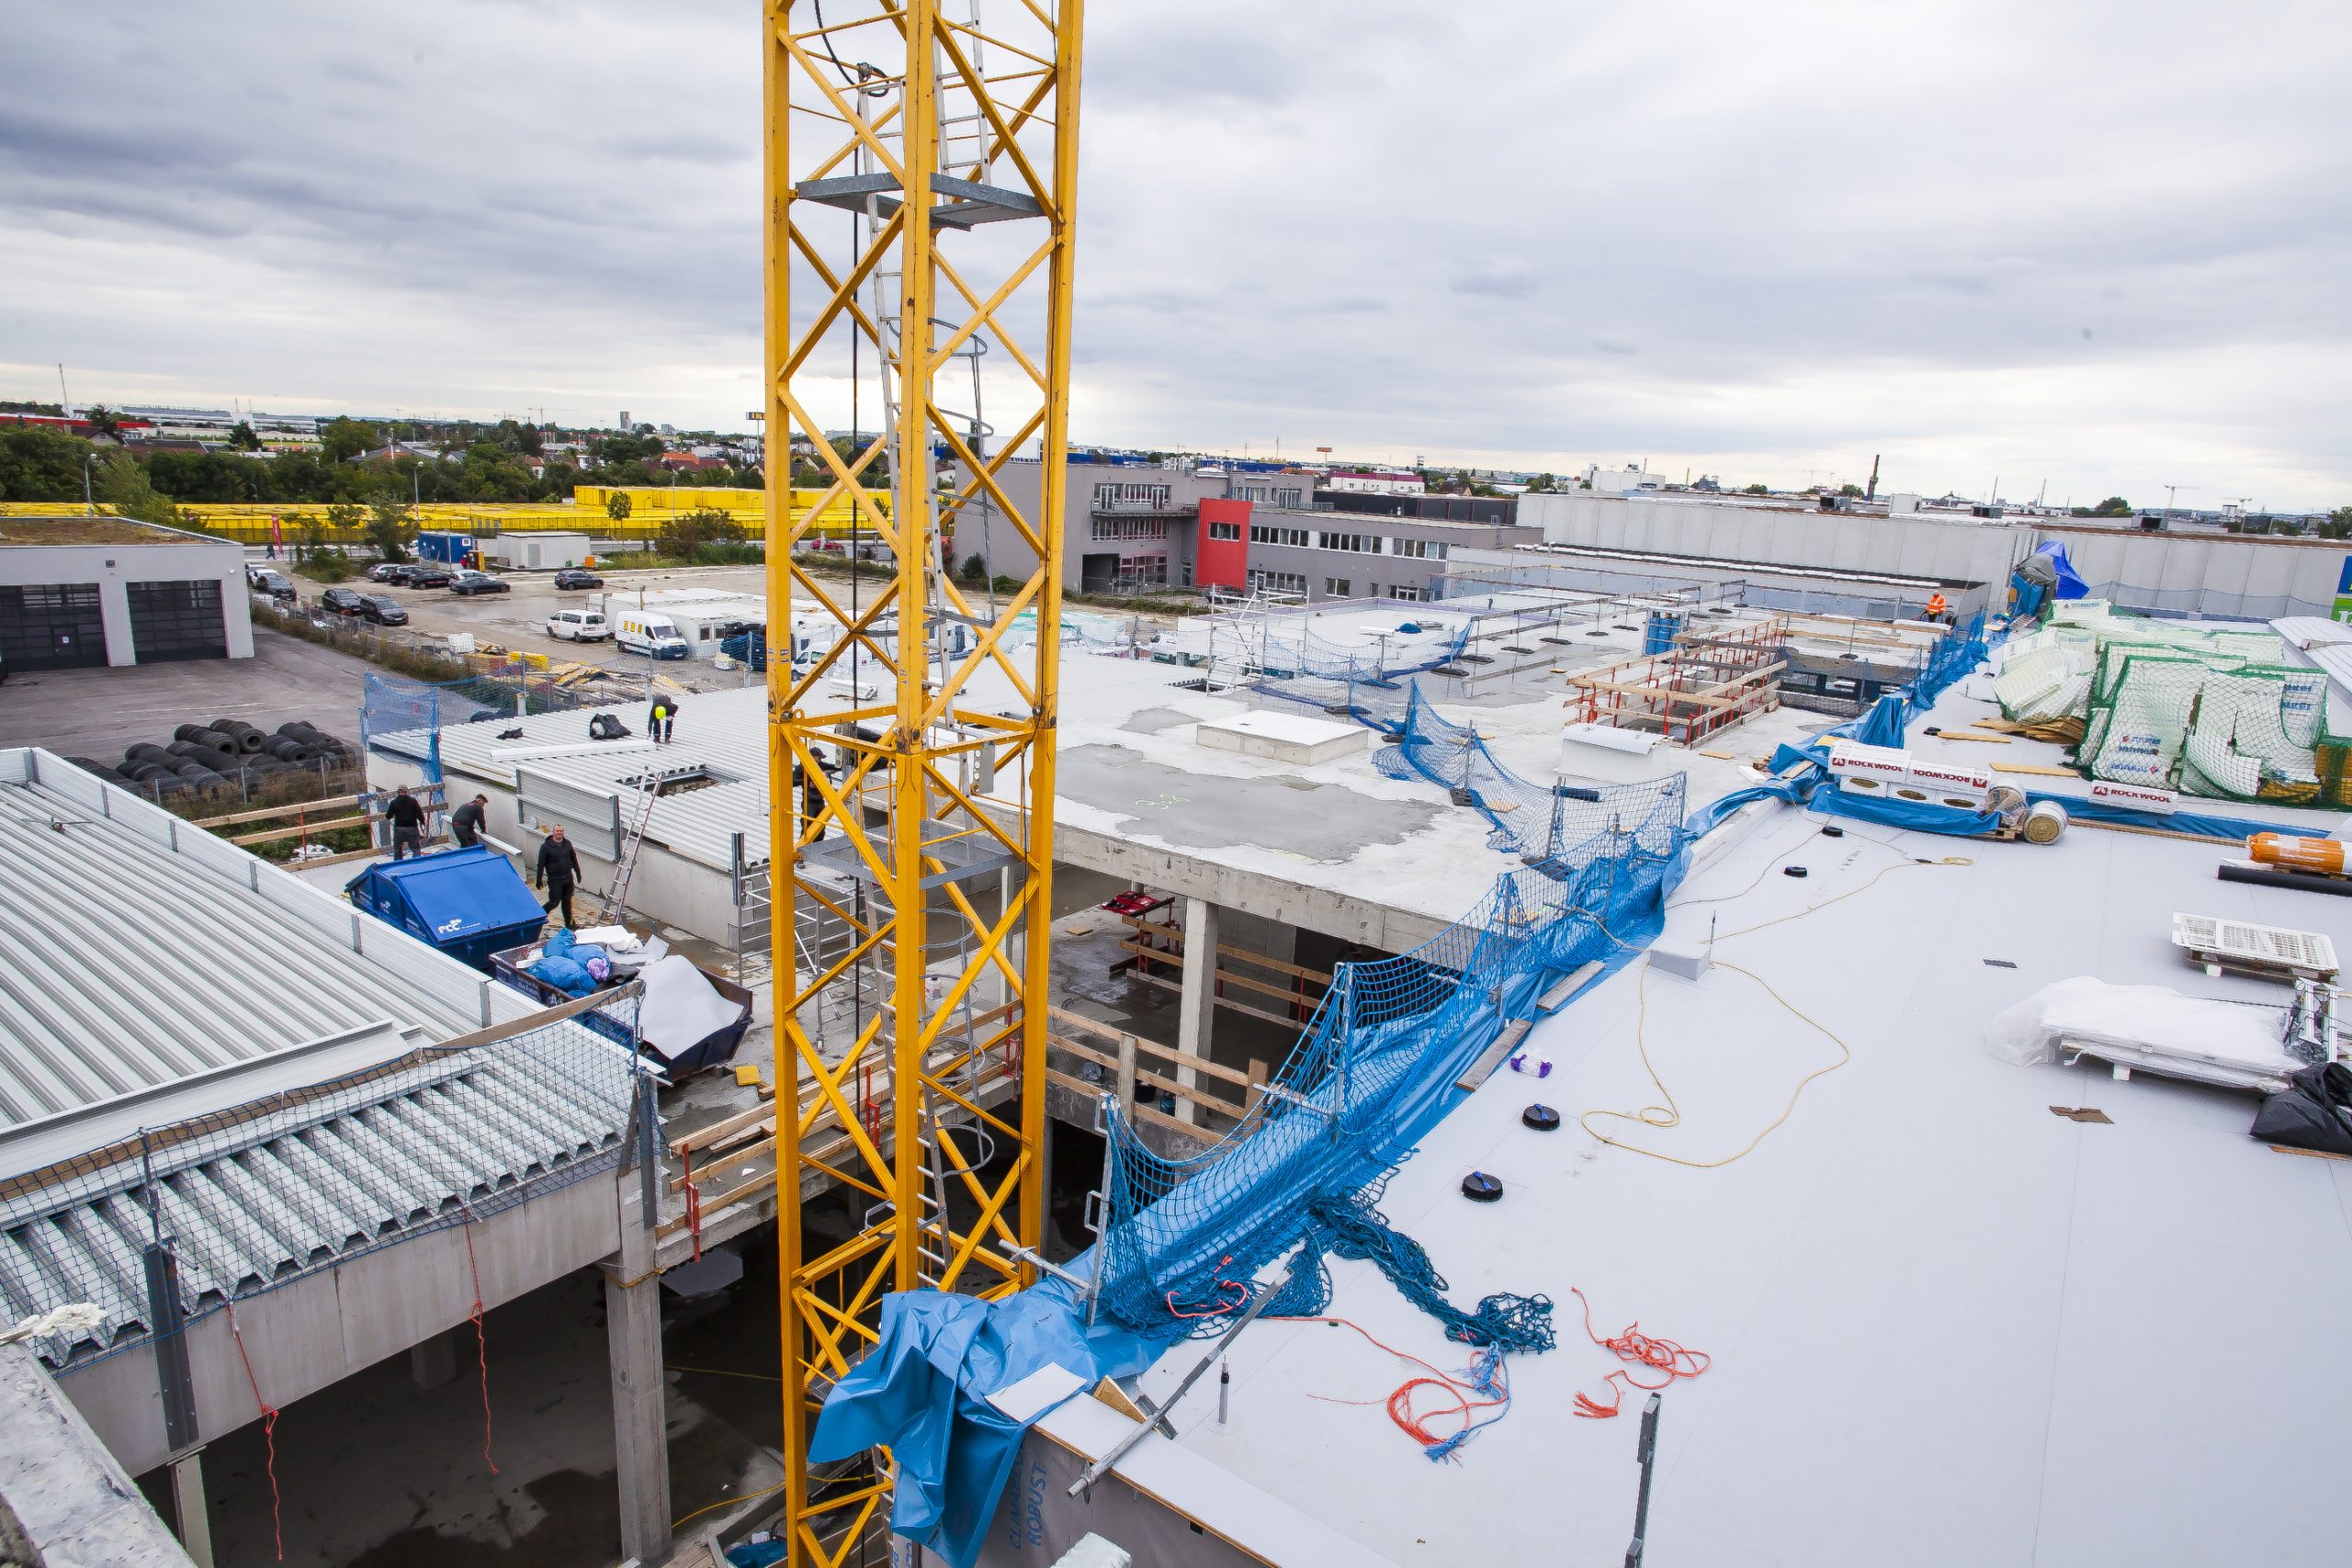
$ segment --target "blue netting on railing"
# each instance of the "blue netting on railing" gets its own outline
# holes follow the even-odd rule
[[[1295,1050],[1244,1119],[1217,1144],[1181,1160],[1159,1156],[1108,1106],[1108,1206],[1098,1311],[1129,1330],[1148,1335],[1183,1333],[1204,1305],[1221,1299],[1220,1280],[1246,1280],[1307,1234],[1313,1200],[1354,1192],[1402,1157],[1457,1097],[1456,1078],[1515,1017],[1530,1017],[1549,978],[1634,952],[1655,932],[1661,900],[1683,846],[1681,778],[1627,787],[1608,803],[1579,802],[1551,866],[1506,874],[1473,912],[1408,954],[1341,966]],[[1286,1298],[1269,1311],[1312,1311],[1324,1290],[1320,1270],[1295,1269]]]
[[[443,779],[438,750],[438,734],[442,717],[442,689],[435,684],[369,671],[364,677],[360,721],[362,748],[374,750],[381,738],[394,734],[423,738],[421,757],[404,749],[402,753],[422,763],[428,783]]]

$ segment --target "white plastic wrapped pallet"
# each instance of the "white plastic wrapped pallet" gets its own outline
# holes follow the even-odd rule
[[[2225,1087],[2276,1092],[2285,1088],[2288,1074],[2305,1065],[2282,1046],[2286,1009],[2187,996],[2167,987],[2113,985],[2092,976],[2077,976],[2044,987],[1990,1020],[1984,1041],[1990,1054],[2020,1066],[2052,1064],[2078,1052],[2123,1066]]]

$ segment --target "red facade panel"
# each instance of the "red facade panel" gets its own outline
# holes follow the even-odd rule
[[[1201,587],[1217,586],[1239,592],[1245,589],[1252,502],[1247,500],[1204,499],[1199,502],[1199,533],[1195,545],[1194,583]]]

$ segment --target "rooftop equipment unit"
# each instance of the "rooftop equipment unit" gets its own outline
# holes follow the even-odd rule
[[[2332,941],[2326,934],[2233,921],[2215,917],[2176,912],[2174,917],[2173,943],[2216,976],[2224,966],[2277,978],[2304,977],[2323,981],[2334,980],[2339,970]]]

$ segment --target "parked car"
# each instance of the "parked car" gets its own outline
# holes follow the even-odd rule
[[[408,612],[397,602],[384,595],[363,596],[362,605],[358,613],[363,619],[383,626],[405,626],[409,620]]]
[[[444,567],[430,563],[422,563],[405,569],[405,575],[397,581],[399,585],[420,590],[445,588],[455,581],[457,574]]]
[[[585,569],[569,568],[558,571],[553,580],[555,587],[560,590],[600,589],[605,585],[601,576]]]
[[[579,642],[603,640],[610,637],[610,629],[603,615],[596,610],[558,610],[547,621],[547,632],[551,638]]]
[[[366,575],[369,581],[380,583],[400,583],[406,581],[407,574],[415,570],[413,563],[380,562],[368,570]]]
[[[477,570],[468,570],[459,571],[448,583],[449,591],[456,594],[469,595],[486,592],[511,592],[511,585],[503,579],[489,573]]]
[[[266,594],[274,601],[284,603],[295,601],[299,596],[296,587],[289,580],[274,570],[265,570],[251,575],[249,581],[253,591]]]
[[[327,589],[321,597],[321,606],[331,613],[349,616],[360,615],[370,597],[354,589],[335,587]]]

